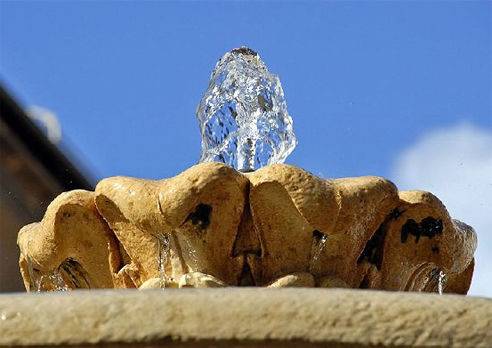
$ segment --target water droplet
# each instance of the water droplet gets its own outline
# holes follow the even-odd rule
[[[278,76],[270,73],[258,54],[249,48],[241,47],[225,54],[216,65],[215,69],[212,73],[210,84],[197,109],[197,115],[202,136],[202,154],[199,162],[209,162],[216,161],[223,162],[239,170],[251,171],[269,164],[278,163],[283,163],[288,155],[293,151],[297,143],[292,126],[292,119],[288,113],[283,90]]]

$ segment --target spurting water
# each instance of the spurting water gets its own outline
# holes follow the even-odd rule
[[[216,161],[225,163],[238,170],[245,171],[251,171],[273,163],[283,163],[288,155],[292,152],[297,143],[293,130],[291,117],[288,113],[283,90],[278,76],[269,72],[264,63],[256,52],[246,47],[240,47],[227,53],[218,61],[212,74],[209,86],[197,108],[197,116],[202,137],[202,151],[200,162],[209,162]]]

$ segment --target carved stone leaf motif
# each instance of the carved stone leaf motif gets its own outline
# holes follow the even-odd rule
[[[19,233],[18,243],[21,250],[20,267],[27,291],[87,288],[150,288],[162,286],[159,277],[165,276],[165,286],[174,287],[267,286],[271,287],[302,286],[363,288],[408,291],[436,291],[443,286],[445,292],[467,293],[473,272],[473,254],[477,243],[475,231],[467,225],[451,218],[442,203],[430,193],[421,191],[399,191],[390,181],[376,177],[323,180],[297,167],[278,164],[265,167],[255,172],[243,174],[222,163],[201,163],[173,178],[158,181],[119,177],[102,180],[93,192],[77,190],[62,194],[51,203],[42,222],[25,226]],[[158,236],[168,235],[168,252],[161,272],[158,266]]]

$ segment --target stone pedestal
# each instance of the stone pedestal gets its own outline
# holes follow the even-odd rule
[[[272,289],[247,287],[216,289],[176,289],[137,291],[133,290],[105,290],[52,293],[0,295],[0,346],[9,347],[236,347],[418,347],[452,347],[467,348],[492,347],[492,299],[422,293],[387,292],[366,290],[305,288]]]

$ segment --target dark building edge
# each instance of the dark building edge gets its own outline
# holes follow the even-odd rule
[[[71,161],[53,144],[31,120],[0,83],[0,117],[11,130],[14,133],[22,140],[26,147],[37,160],[42,163],[46,171],[49,172],[64,190],[82,189],[89,190],[94,190],[94,182],[81,173]]]

